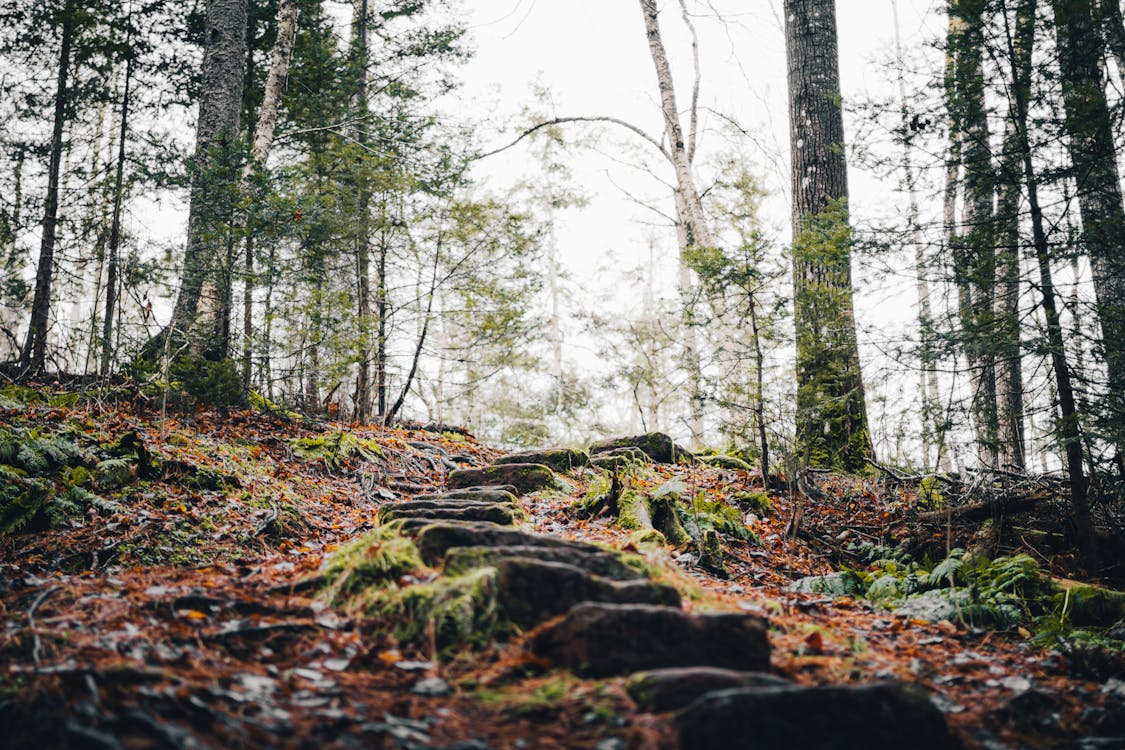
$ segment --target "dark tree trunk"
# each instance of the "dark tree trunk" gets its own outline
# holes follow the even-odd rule
[[[229,161],[239,135],[246,62],[247,0],[208,0],[205,30],[205,44],[189,212],[187,242],[179,290],[167,334],[184,340],[191,331],[203,339],[192,343],[205,350],[212,350],[223,343],[214,339],[221,322],[217,308],[230,296],[221,289],[214,290],[215,299],[207,301],[213,312],[197,321],[204,284],[230,284],[229,267],[221,280],[217,266],[225,249],[223,225],[232,216],[231,187],[238,177]]]
[[[860,367],[853,307],[850,252],[851,238],[847,215],[848,189],[838,64],[835,0],[785,0],[793,201],[795,326],[797,331],[798,441],[812,465],[859,469],[872,454]]]
[[[114,182],[114,202],[108,246],[106,296],[102,337],[102,347],[100,367],[100,374],[104,377],[109,374],[111,360],[114,349],[113,342],[113,323],[117,305],[119,249],[120,245],[122,204],[124,196],[124,167],[126,155],[133,59],[131,47],[127,54],[120,114],[117,161]],[[127,49],[132,36],[132,16],[127,19]]]
[[[1109,108],[1103,82],[1102,46],[1090,0],[1052,0],[1069,149],[1082,222],[1082,239],[1090,259],[1108,374],[1107,424],[1120,452],[1125,444],[1125,351],[1125,226],[1125,218]]]
[[[63,10],[61,37],[56,84],[52,133],[48,169],[48,183],[42,223],[42,233],[35,288],[27,337],[21,355],[21,371],[27,375],[40,373],[44,368],[50,312],[59,203],[61,158],[64,146],[63,139],[66,121],[74,25],[74,0],[67,0]]]
[[[1027,61],[1031,56],[1035,35],[1036,0],[1018,0],[1014,34],[1009,25],[1007,4],[1002,1],[1013,84],[1009,98],[1012,103],[1011,117],[1015,139],[1019,147],[1032,223],[1033,242],[1039,275],[1039,284],[1060,411],[1059,436],[1063,445],[1070,484],[1071,505],[1080,546],[1091,573],[1095,573],[1097,564],[1097,542],[1090,510],[1083,461],[1082,434],[1070,372],[1066,359],[1063,332],[1052,275],[1050,247],[1038,193],[1038,180],[1035,170],[1028,127],[1031,87]]]
[[[357,281],[357,313],[360,337],[355,399],[356,421],[366,422],[369,416],[371,400],[370,392],[371,354],[370,320],[371,316],[370,261],[371,227],[370,214],[371,194],[366,165],[362,159],[357,165],[358,188],[355,245]],[[368,115],[368,0],[354,0],[353,48],[356,83],[355,99],[357,124],[355,136],[361,145],[367,145],[370,126]]]

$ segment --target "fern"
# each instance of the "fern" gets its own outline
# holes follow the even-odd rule
[[[0,534],[7,535],[14,534],[28,525],[51,502],[52,488],[44,482],[31,479],[18,478],[9,481],[0,487]]]
[[[966,561],[964,550],[959,548],[951,551],[948,557],[933,568],[928,577],[927,582],[930,586],[941,586],[947,584],[953,586],[961,577],[960,573]]]
[[[125,458],[110,458],[101,461],[96,465],[93,476],[95,485],[102,489],[113,489],[121,487],[129,483],[132,478],[132,462]]]

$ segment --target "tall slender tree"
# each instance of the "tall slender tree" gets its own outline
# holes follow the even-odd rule
[[[851,264],[852,237],[848,215],[848,186],[841,102],[835,0],[785,0],[784,7],[787,55],[793,204],[792,209],[794,294],[794,310],[797,340],[797,438],[811,465],[859,469],[872,454],[854,315]]]

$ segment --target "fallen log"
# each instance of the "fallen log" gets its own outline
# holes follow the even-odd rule
[[[944,524],[950,521],[982,521],[999,516],[1029,512],[1035,509],[1040,502],[1050,498],[1048,494],[1033,494],[1027,495],[1002,497],[987,501],[960,506],[942,510],[925,512],[917,515],[915,520],[922,523]]]

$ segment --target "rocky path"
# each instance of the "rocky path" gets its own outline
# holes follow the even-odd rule
[[[503,619],[525,634],[523,648],[546,666],[587,678],[627,677],[628,691],[641,711],[670,716],[680,748],[944,748],[952,746],[951,735],[940,712],[921,689],[895,681],[854,687],[804,687],[770,674],[769,622],[748,613],[689,613],[683,609],[680,592],[599,546],[519,530],[521,496],[557,486],[555,474],[584,466],[587,456],[575,451],[556,450],[507,456],[482,469],[461,469],[449,475],[449,491],[384,506],[379,518],[398,525],[414,542],[425,563],[441,571],[443,577],[460,578],[474,570],[493,570],[489,605],[498,607]],[[637,451],[654,461],[672,461],[676,451],[658,449],[640,439],[607,443],[588,460],[607,469]]]

